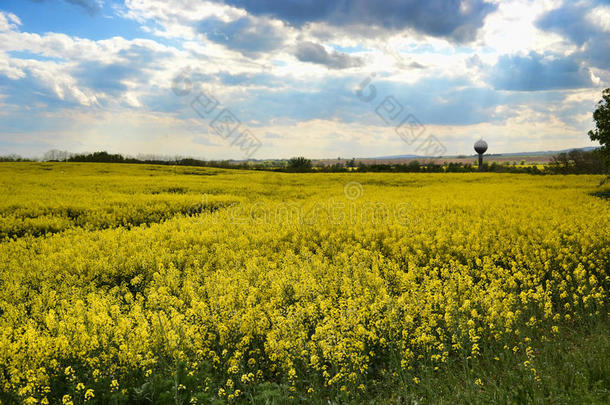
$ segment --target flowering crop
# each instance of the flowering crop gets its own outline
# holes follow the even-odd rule
[[[411,370],[420,365],[434,369],[457,358],[476,358],[485,352],[525,354],[536,378],[530,339],[557,339],[566,324],[607,316],[610,260],[610,212],[607,201],[589,195],[599,178],[592,176],[541,176],[485,174],[288,174],[136,165],[60,164],[2,164],[0,178],[7,196],[0,205],[2,243],[0,252],[0,394],[29,403],[82,403],[134,397],[157,375],[174,374],[173,395],[185,403],[197,401],[197,392],[227,401],[237,401],[257,385],[278,381],[290,387],[288,395],[310,396],[321,390],[333,395],[356,396],[371,388],[385,373],[404,373],[414,385],[421,380]],[[354,181],[363,187],[356,197],[347,197],[343,186]]]

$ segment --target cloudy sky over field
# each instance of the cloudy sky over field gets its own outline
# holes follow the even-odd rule
[[[178,0],[1,0],[0,5],[0,154],[15,153],[31,157],[53,148],[77,152],[101,150],[130,154],[147,153],[194,156],[209,159],[244,158],[244,145],[232,140],[240,133],[259,141],[261,146],[250,150],[253,158],[289,157],[296,155],[321,158],[425,154],[421,147],[423,139],[436,139],[448,154],[471,154],[473,142],[482,137],[489,142],[491,153],[560,149],[593,145],[585,133],[593,127],[592,112],[603,88],[610,86],[610,0],[559,1],[555,0],[389,0],[381,2],[370,0],[236,0],[214,1]]]

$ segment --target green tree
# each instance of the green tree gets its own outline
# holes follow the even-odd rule
[[[305,172],[310,171],[312,167],[312,163],[311,160],[307,159],[304,157],[292,157],[288,162],[288,167],[287,167],[289,171],[300,172]]]
[[[610,167],[610,87],[602,91],[602,98],[599,102],[596,109],[593,114],[594,119],[596,124],[596,128],[588,133],[591,140],[597,141],[602,145],[601,152],[605,158]]]
[[[553,155],[547,167],[547,168],[551,173],[570,174],[603,174],[605,171],[603,156],[601,155],[600,150],[587,151],[577,150],[572,150],[567,153],[564,152],[554,156]]]

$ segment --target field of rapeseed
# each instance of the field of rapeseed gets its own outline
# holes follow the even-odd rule
[[[565,392],[599,404],[609,399],[608,329],[610,275],[610,201],[593,196],[600,176],[540,176],[497,174],[384,174],[380,173],[296,174],[179,167],[62,163],[8,163],[0,165],[0,264],[0,400],[2,404],[162,403],[309,402],[439,402],[446,397],[471,402],[546,402]]]

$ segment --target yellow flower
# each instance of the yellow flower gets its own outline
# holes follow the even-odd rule
[[[326,391],[380,389],[372,374],[397,379],[402,371],[425,375],[461,356],[478,357],[484,349],[499,363],[503,342],[519,342],[504,348],[529,371],[535,362],[534,337],[543,341],[559,334],[564,320],[585,323],[607,315],[600,310],[609,302],[608,277],[604,272],[609,251],[602,242],[610,239],[608,204],[587,194],[594,177],[533,176],[516,179],[513,175],[373,173],[353,173],[366,187],[359,199],[346,199],[342,183],[349,174],[306,175],[184,167],[188,174],[164,175],[165,167],[44,163],[0,165],[0,182],[8,191],[0,202],[0,261],[2,317],[4,331],[0,335],[1,359],[7,379],[0,376],[0,391],[28,403],[60,389],[50,385],[58,372],[75,390],[61,402],[83,402],[91,386],[97,389],[90,403],[102,397],[96,386],[109,377],[107,391],[129,392],[128,380],[117,382],[136,369],[149,379],[167,354],[173,360],[186,362],[186,375],[197,376],[197,362],[211,365],[213,374],[199,382],[203,392],[217,391],[222,400],[245,397],[237,388],[278,377],[293,390],[308,390],[308,378],[321,375]],[[409,183],[408,225],[394,215],[405,199],[404,185]],[[387,360],[382,354],[397,347],[400,362]],[[76,370],[64,359],[74,359]],[[215,383],[227,381],[220,390]],[[538,382],[538,374],[527,371]]]
[[[113,379],[110,385],[111,391],[117,391],[119,388],[119,384],[117,380],[115,379]]]
[[[93,389],[87,389],[87,391],[85,393],[85,400],[89,400],[95,397]]]

